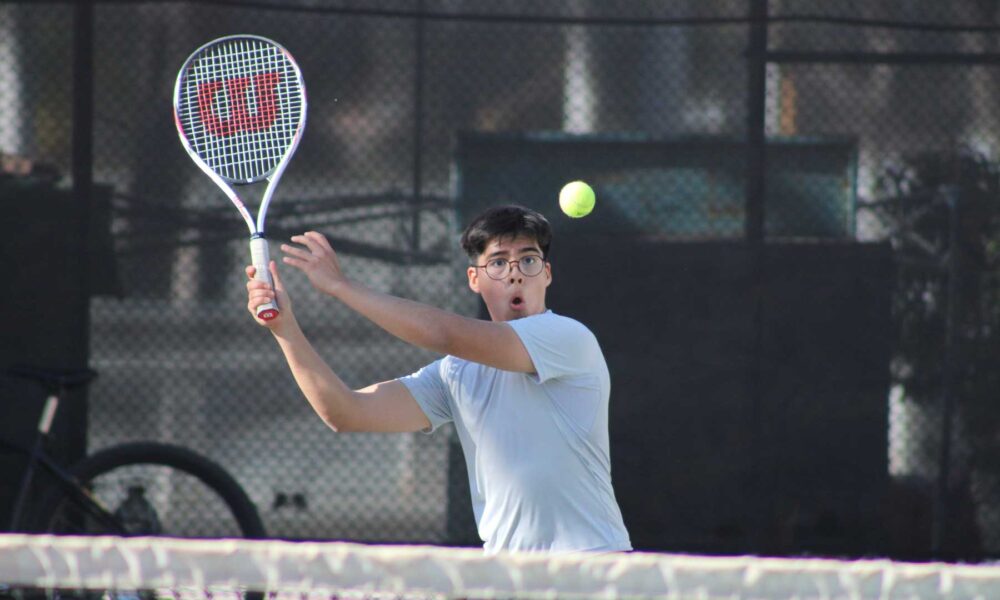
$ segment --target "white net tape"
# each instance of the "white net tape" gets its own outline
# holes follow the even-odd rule
[[[65,537],[0,534],[0,580],[11,589],[20,586],[72,589],[262,590],[291,595],[335,594],[343,598],[355,594],[397,594],[403,597],[488,598],[568,598],[767,599],[912,599],[917,598],[1000,599],[1000,565],[915,564],[876,560],[850,561],[745,557],[709,557],[644,553],[551,555],[535,554],[485,556],[481,550],[409,546],[372,546],[344,543],[303,543],[276,541],[219,540],[203,541],[159,538]]]

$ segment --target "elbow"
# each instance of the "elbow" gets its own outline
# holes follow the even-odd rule
[[[327,427],[335,432],[340,432],[344,430],[343,423],[343,419],[339,418],[327,411],[317,410],[316,413],[320,419]]]
[[[323,419],[324,423],[333,431],[336,433],[347,433],[364,431],[364,429],[353,424],[348,420],[342,418],[337,420],[329,419]]]
[[[338,421],[325,416],[321,416],[321,419],[326,426],[331,430],[336,433],[345,432],[343,425]]]
[[[346,433],[359,431],[357,427],[352,427],[349,420],[342,417],[333,417],[326,415],[320,415],[321,419],[325,425],[335,433]]]
[[[341,433],[361,431],[358,420],[358,414],[359,407],[358,400],[353,393],[349,402],[345,403],[338,407],[340,410],[335,410],[331,407],[325,407],[321,410],[316,411],[318,415],[325,425],[335,432]]]
[[[320,402],[310,402],[316,414],[325,425],[337,433],[352,431],[350,424],[350,408],[343,406],[333,406],[328,402],[322,401]]]

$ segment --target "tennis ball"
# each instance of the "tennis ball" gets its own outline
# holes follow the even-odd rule
[[[595,203],[595,194],[593,190],[589,185],[582,181],[574,181],[565,185],[561,190],[559,196],[559,201],[560,207],[565,214],[573,218],[578,218],[586,216],[593,210]]]

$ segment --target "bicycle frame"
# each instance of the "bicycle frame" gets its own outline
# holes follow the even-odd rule
[[[25,455],[27,463],[21,479],[9,522],[9,531],[16,531],[21,522],[28,497],[29,490],[39,466],[43,467],[53,477],[57,484],[91,516],[115,533],[125,533],[124,529],[117,519],[88,493],[67,470],[63,468],[48,456],[44,449],[44,443],[57,409],[58,395],[50,395],[47,400],[37,431],[37,435],[30,448],[0,437],[0,447]]]
[[[28,532],[39,529],[56,533],[66,532],[129,535],[149,534],[145,523],[132,527],[129,514],[124,505],[115,507],[117,500],[105,499],[100,482],[91,484],[99,477],[117,469],[141,465],[164,467],[186,475],[208,492],[216,494],[237,525],[242,536],[264,538],[266,533],[255,506],[237,481],[220,466],[208,459],[183,447],[153,442],[137,442],[118,444],[83,457],[70,468],[65,468],[46,449],[49,432],[60,402],[69,390],[89,383],[97,374],[89,369],[51,369],[29,366],[15,366],[1,373],[39,383],[47,392],[33,442],[16,437],[0,435],[0,452],[24,455],[25,465],[9,515],[0,515],[0,519],[10,521],[10,530]],[[40,470],[47,473],[41,495],[37,519],[31,514],[32,494],[40,486],[36,479]],[[158,531],[160,525],[155,510],[149,506]]]

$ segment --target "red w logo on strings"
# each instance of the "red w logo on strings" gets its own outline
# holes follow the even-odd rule
[[[256,112],[251,114],[248,105],[248,88],[251,82],[251,77],[239,77],[226,80],[201,83],[198,87],[198,104],[201,118],[208,132],[217,136],[223,136],[267,130],[274,124],[277,112],[275,89],[282,75],[278,72],[255,74],[252,79],[255,96]],[[228,101],[228,117],[224,119],[220,117],[215,109],[215,97],[225,85]]]

